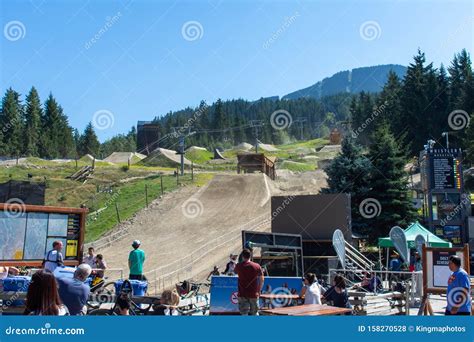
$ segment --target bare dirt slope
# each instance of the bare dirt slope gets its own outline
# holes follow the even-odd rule
[[[212,267],[214,260],[222,260],[240,241],[240,230],[254,227],[266,219],[270,218],[270,202],[271,192],[268,178],[262,174],[230,175],[216,175],[210,183],[196,192],[195,188],[184,188],[161,201],[159,200],[147,209],[142,211],[126,226],[127,234],[113,242],[109,247],[99,248],[97,252],[104,254],[110,268],[123,268],[127,271],[127,260],[132,239],[140,239],[147,256],[145,272],[159,268],[158,276],[183,267],[183,262],[177,262],[183,259],[185,266],[197,260],[200,267],[193,266],[192,273],[197,274]],[[269,229],[268,222],[262,229]],[[188,272],[187,277],[194,275]],[[165,267],[174,263],[172,267]]]

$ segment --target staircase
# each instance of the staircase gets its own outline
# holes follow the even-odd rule
[[[354,277],[354,281],[363,279],[366,272],[370,272],[377,266],[354,247],[345,240],[345,269],[353,273]]]

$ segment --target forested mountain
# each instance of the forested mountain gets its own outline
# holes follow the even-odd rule
[[[275,98],[267,98],[251,102],[242,99],[223,101],[219,99],[215,103],[208,105],[203,101],[197,108],[191,108],[169,113],[161,117],[156,117],[154,121],[160,128],[160,136],[165,137],[159,144],[164,147],[171,147],[176,145],[176,139],[172,139],[174,135],[166,136],[176,130],[183,134],[189,131],[197,132],[187,138],[187,145],[197,145],[211,148],[216,147],[229,147],[244,142],[255,142],[256,135],[261,142],[279,144],[298,139],[307,139],[327,136],[330,128],[349,118],[350,94],[341,93],[336,95],[325,97],[319,100],[308,98],[304,98],[292,100],[279,100]],[[272,119],[272,113],[279,114],[279,118],[286,121],[287,128],[281,130]]]
[[[401,65],[390,64],[388,65],[382,65],[367,67],[363,67],[339,72],[330,77],[324,79],[311,86],[291,93],[284,96],[283,99],[295,99],[305,97],[319,99],[323,97],[343,92],[354,94],[358,93],[362,91],[367,92],[379,92],[387,81],[389,72],[393,71],[399,78],[403,78],[407,68]]]

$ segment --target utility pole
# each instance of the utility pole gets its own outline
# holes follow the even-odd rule
[[[180,172],[181,176],[184,176],[184,165],[185,143],[185,138],[192,135],[196,133],[197,132],[191,132],[191,131],[190,127],[173,127],[174,135],[178,137],[178,149],[177,154],[181,155],[180,162]]]
[[[307,120],[307,118],[305,117],[301,118],[296,118],[298,119],[294,120],[294,123],[298,123],[300,128],[300,140],[302,140],[304,139],[303,132],[304,124]]]
[[[258,140],[259,134],[259,128],[262,127],[263,127],[263,121],[261,120],[250,120],[250,126],[254,128],[255,147],[256,154],[257,152],[258,154],[258,150],[259,138]]]

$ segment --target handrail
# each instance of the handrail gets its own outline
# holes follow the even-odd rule
[[[348,249],[350,250],[356,254],[361,259],[365,262],[372,266],[373,268],[375,265],[375,263],[374,263],[366,257],[359,251],[353,246],[346,241],[345,242],[345,246],[350,248]]]

